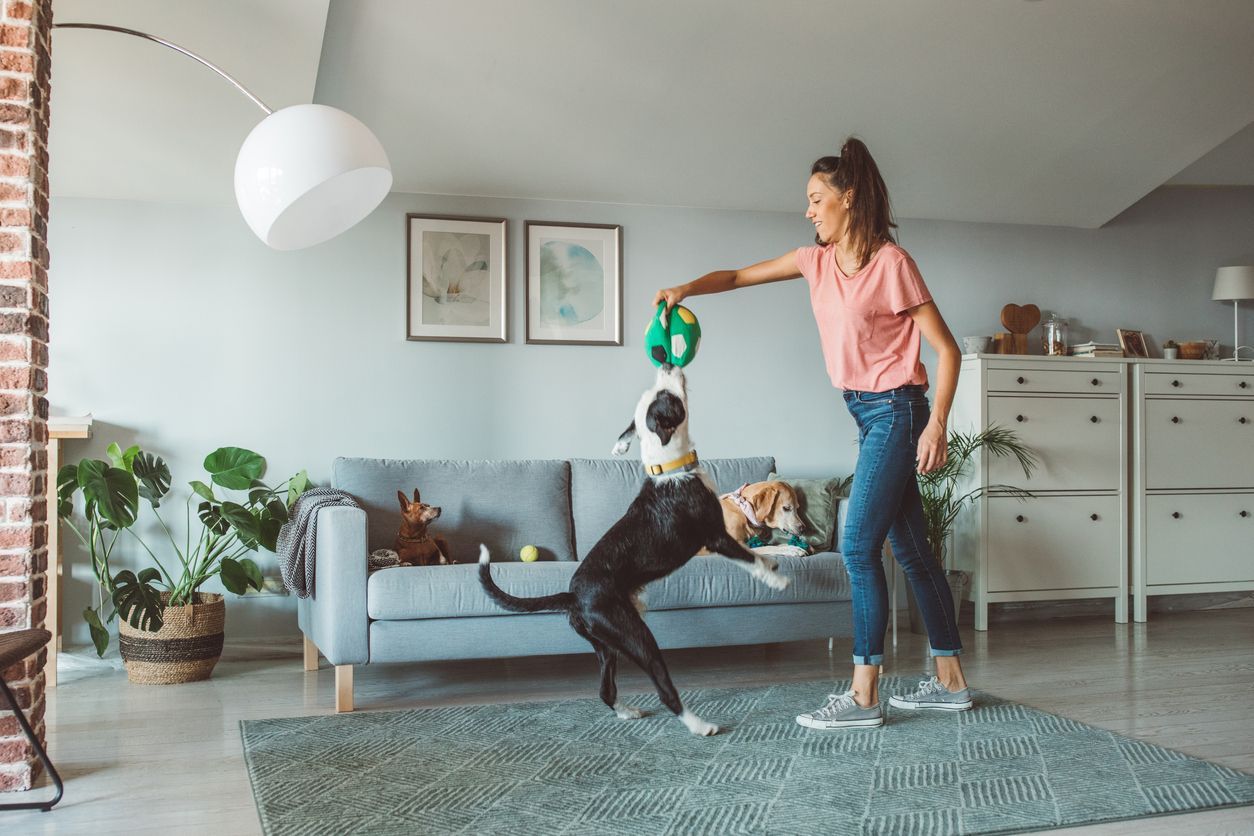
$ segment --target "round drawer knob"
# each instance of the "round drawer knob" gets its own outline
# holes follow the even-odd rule
[[[1100,380],[1096,378],[1095,378],[1091,380],[1091,384],[1094,386],[1099,386],[1100,384]]]
[[[1016,417],[1016,421],[1021,423],[1026,421],[1025,416],[1021,415],[1017,415]]]
[[[1238,514],[1243,518],[1244,518],[1249,516],[1249,512],[1245,510],[1243,510]]]
[[[1017,378],[1017,382],[1020,384],[1024,384],[1026,382],[1024,377],[1021,376]]]
[[[1091,420],[1092,423],[1099,423],[1099,419],[1100,420],[1098,416],[1092,416],[1090,420]]]
[[[1176,424],[1180,423],[1180,421],[1179,417],[1175,416],[1174,415],[1171,419],[1172,423]]]
[[[1171,383],[1172,386],[1178,388],[1182,385],[1180,381],[1178,380],[1173,380]]]
[[[1249,385],[1247,381],[1240,381],[1238,385],[1240,386],[1238,387],[1243,389],[1248,388]]]
[[[1091,515],[1091,520],[1096,521],[1099,519],[1099,515],[1095,513]]]
[[[1248,419],[1243,416],[1238,419],[1240,424],[1244,424],[1248,423]]]
[[[1180,512],[1177,511],[1172,513],[1172,517],[1178,520],[1181,516]]]
[[[1025,521],[1025,517],[1021,515],[1017,515],[1019,516],[1016,516],[1016,520],[1021,523]]]

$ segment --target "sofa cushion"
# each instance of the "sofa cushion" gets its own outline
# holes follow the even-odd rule
[[[798,499],[799,510],[807,525],[807,531],[801,538],[809,545],[812,552],[834,551],[837,508],[841,501],[841,491],[846,481],[837,477],[817,479],[794,478],[771,473],[770,480],[783,482],[792,487]],[[792,535],[782,530],[772,530],[769,542],[773,545],[790,544]]]
[[[571,498],[575,545],[578,559],[582,560],[596,543],[626,511],[638,493],[646,476],[638,458],[618,459],[571,459]],[[702,464],[715,482],[720,493],[732,491],[746,483],[766,480],[774,468],[774,460],[771,456],[704,460]]]
[[[675,573],[646,587],[644,599],[650,611],[785,603],[842,601],[850,599],[848,579],[841,556],[832,552],[797,558],[779,558],[781,572],[792,580],[787,590],[775,591],[756,580],[733,561],[719,556],[697,556]],[[495,605],[482,589],[477,577],[477,565],[389,568],[372,573],[368,582],[368,615],[375,620],[397,620],[502,615],[514,615]],[[516,562],[492,565],[493,578],[504,591],[520,597],[535,597],[565,591],[578,564],[553,562],[528,564]]]
[[[487,545],[494,561],[518,561],[521,547],[535,544],[544,560],[574,561],[569,509],[570,470],[567,461],[511,461],[392,460],[360,458],[336,458],[333,467],[334,486],[353,495],[367,512],[369,549],[392,548],[401,520],[397,490],[411,497],[414,487],[420,488],[423,501],[442,507],[442,516],[431,525],[431,533],[446,538],[453,554],[448,557],[460,563],[477,562],[480,542]]]

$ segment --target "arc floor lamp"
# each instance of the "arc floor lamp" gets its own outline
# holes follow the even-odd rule
[[[68,22],[53,24],[53,29],[95,29],[138,37],[165,46],[202,64],[233,85],[267,114],[245,139],[237,158],[234,177],[236,200],[247,224],[264,243],[278,250],[299,249],[326,241],[354,226],[376,208],[390,191],[393,180],[390,164],[381,143],[365,125],[344,111],[320,104],[301,104],[273,110],[228,73],[199,55],[166,40],[138,30],[97,23]]]

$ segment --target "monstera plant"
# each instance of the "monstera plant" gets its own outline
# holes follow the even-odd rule
[[[273,552],[280,529],[297,497],[309,486],[304,470],[273,489],[261,480],[267,466],[264,458],[252,451],[236,447],[221,447],[204,458],[207,481],[193,480],[185,506],[186,537],[179,540],[162,515],[162,504],[171,490],[172,474],[163,458],[134,446],[123,451],[115,442],[107,450],[108,461],[90,458],[62,467],[56,476],[60,516],[88,551],[98,587],[97,601],[82,612],[99,656],[104,654],[110,641],[107,625],[119,616],[135,629],[154,633],[162,627],[164,607],[192,604],[200,587],[216,576],[227,590],[238,595],[263,586],[262,572],[248,554],[262,547]],[[123,533],[138,543],[154,564],[139,570],[114,570],[110,560]],[[163,531],[160,547],[153,549],[135,529],[143,499]],[[82,495],[82,519],[74,518],[75,499]]]

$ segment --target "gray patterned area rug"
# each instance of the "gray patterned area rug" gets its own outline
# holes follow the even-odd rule
[[[914,689],[916,680],[885,678],[880,685],[887,723],[879,729],[816,732],[794,724],[795,713],[819,706],[829,691],[848,688],[848,683],[791,683],[756,689],[706,689],[683,692],[685,705],[725,730],[713,738],[694,738],[651,694],[634,702],[654,713],[640,720],[621,721],[597,699],[460,707],[249,721],[241,723],[245,755],[262,826],[272,836],[304,834],[723,834],[727,833],[960,834],[1017,832],[1254,803],[1254,776],[981,693],[969,713],[903,712],[888,707],[888,695]]]

